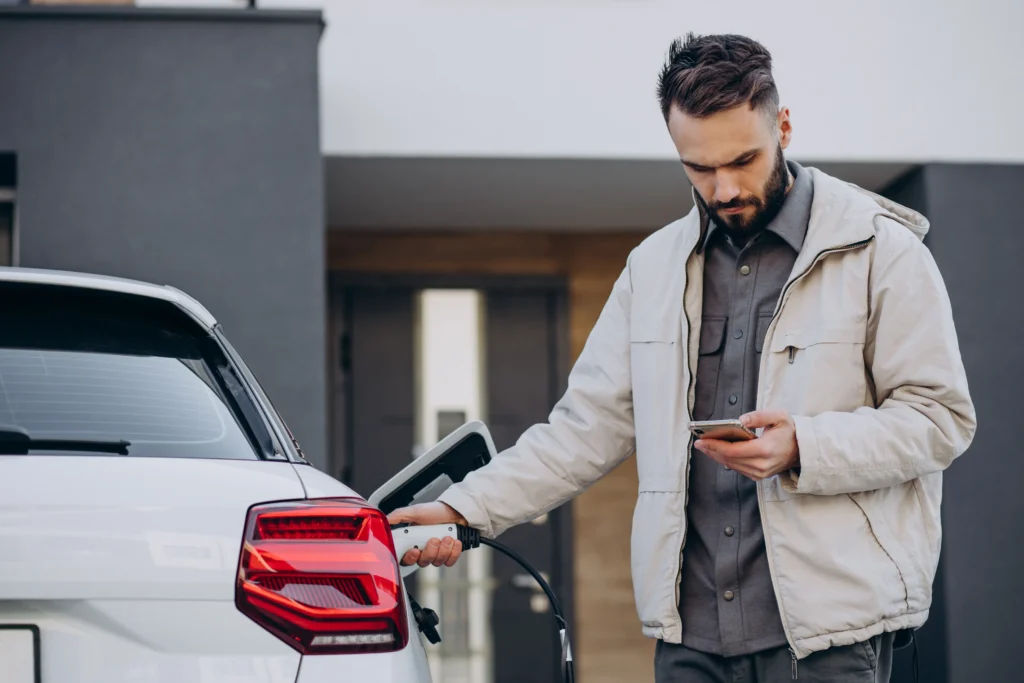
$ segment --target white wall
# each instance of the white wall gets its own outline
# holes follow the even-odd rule
[[[744,33],[760,40],[773,52],[783,101],[792,108],[796,129],[793,156],[820,160],[977,161],[1024,161],[1024,139],[1019,116],[1024,107],[1024,40],[1024,3],[1019,0],[818,0],[702,2],[676,0],[259,0],[260,7],[323,7],[328,24],[321,47],[323,145],[327,154],[349,155],[670,158],[672,153],[654,97],[655,78],[670,39],[684,31]]]

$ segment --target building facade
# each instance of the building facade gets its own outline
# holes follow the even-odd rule
[[[98,272],[172,284],[198,297],[221,319],[315,463],[366,494],[460,420],[482,417],[503,447],[550,409],[630,250],[652,231],[690,210],[689,188],[655,103],[655,78],[670,40],[688,31],[745,33],[773,52],[777,82],[795,123],[790,157],[901,201],[931,218],[930,246],[948,283],[981,427],[974,446],[946,477],[944,552],[930,621],[920,635],[922,680],[944,683],[1016,680],[1011,653],[1021,637],[1012,625],[1024,602],[1010,587],[1024,558],[1012,539],[1024,506],[1015,489],[1024,469],[1014,454],[1017,395],[1024,369],[1013,350],[1024,329],[1017,317],[1016,263],[1024,248],[1014,190],[1024,178],[1024,136],[1017,122],[1024,98],[1016,84],[1024,53],[1015,28],[1024,24],[1024,4],[1007,0],[927,4],[906,0],[848,3],[730,4],[600,0],[381,2],[261,0],[257,11],[229,2],[139,0],[137,6],[99,9],[19,6],[0,13],[0,262]],[[635,464],[629,461],[569,505],[510,533],[508,539],[550,574],[574,616],[577,670],[583,683],[651,679],[653,643],[641,638],[629,584],[628,537],[637,484]],[[532,584],[498,559],[482,555],[455,572],[421,576],[415,590],[436,603],[446,640],[433,654],[439,681],[552,681],[558,654],[547,607]],[[899,653],[894,681],[909,680],[909,653]]]

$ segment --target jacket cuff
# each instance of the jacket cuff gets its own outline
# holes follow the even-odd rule
[[[814,428],[812,418],[804,416],[793,416],[796,429],[796,436],[799,452],[799,472],[793,468],[779,477],[784,489],[791,493],[809,494],[816,492],[819,477],[820,455],[819,443]]]
[[[467,520],[469,526],[479,530],[486,537],[495,537],[493,526],[489,516],[470,494],[465,492],[458,484],[450,487],[439,496],[437,500],[453,508]]]

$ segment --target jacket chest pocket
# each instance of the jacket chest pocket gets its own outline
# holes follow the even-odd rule
[[[838,324],[804,330],[778,330],[772,339],[771,350],[774,353],[786,352],[793,356],[794,363],[801,352],[814,350],[818,353],[839,350],[847,350],[855,346],[862,349],[865,342],[865,328],[860,324]],[[758,333],[763,335],[767,330],[767,323],[762,332],[760,323]],[[762,337],[760,343],[764,343]]]
[[[865,326],[857,323],[841,323],[803,329],[777,330],[770,343],[772,374],[775,378],[770,408],[783,408],[794,414],[813,415],[828,411],[851,411],[864,406],[869,393],[864,358]]]
[[[673,454],[673,429],[675,425],[673,409],[678,404],[678,392],[682,379],[682,352],[678,343],[679,333],[672,329],[672,321],[652,316],[634,319],[630,332],[630,358],[637,465],[641,491],[675,491],[680,489],[681,472],[680,459]]]

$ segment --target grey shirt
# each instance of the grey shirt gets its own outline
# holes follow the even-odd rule
[[[680,601],[684,646],[715,655],[736,656],[787,645],[769,573],[755,482],[722,466],[698,451],[692,450],[688,504],[688,528],[683,555]],[[734,245],[726,231],[711,224],[702,247],[705,251],[703,308],[693,414],[695,420],[731,419],[756,409],[758,377],[763,341],[783,286],[788,279],[807,232],[813,191],[811,175],[794,162],[787,164],[795,180],[778,215],[765,229],[741,247]]]

